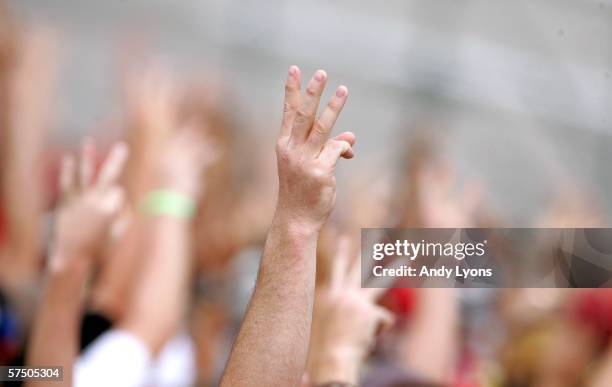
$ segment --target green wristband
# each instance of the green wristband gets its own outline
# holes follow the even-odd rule
[[[194,216],[196,208],[194,200],[188,196],[177,191],[168,189],[154,190],[147,195],[142,203],[141,208],[142,213],[154,216],[168,216],[180,219],[190,219]]]

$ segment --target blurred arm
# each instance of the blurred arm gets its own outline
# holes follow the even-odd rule
[[[413,320],[405,333],[400,339],[399,350],[400,363],[427,380],[445,385],[452,382],[456,360],[458,319],[459,313],[458,308],[457,289],[425,288],[419,291],[419,304]]]
[[[155,187],[155,175],[160,155],[164,150],[172,128],[176,127],[176,120],[173,85],[170,75],[162,69],[154,66],[141,65],[127,74],[125,85],[126,137],[132,153],[125,172],[125,182],[127,201],[135,208],[141,203],[148,192]],[[125,233],[109,255],[107,261],[98,274],[92,293],[92,307],[114,321],[122,321],[126,316],[127,309],[130,304],[125,302],[124,295],[132,291],[133,283],[138,279],[140,268],[143,264],[143,255],[140,249],[142,240],[147,232],[145,222],[138,220],[129,225]]]
[[[141,272],[134,288],[131,303],[120,326],[142,340],[148,347],[152,353],[157,353],[178,329],[183,317],[189,294],[189,276],[191,261],[191,218],[195,210],[195,204],[203,189],[202,180],[204,168],[211,164],[217,157],[216,151],[202,133],[193,128],[186,128],[180,130],[170,142],[161,160],[161,164],[158,171],[158,186],[164,189],[151,192],[144,201],[139,229],[142,230],[138,253],[144,257]]]
[[[133,299],[120,325],[124,329],[132,333],[144,342],[152,353],[157,353],[178,329],[188,297],[188,281],[190,262],[190,223],[188,219],[182,219],[166,216],[152,217],[143,220],[142,236],[139,254],[145,256],[143,269],[133,291]]]
[[[58,251],[52,259],[71,260],[79,263],[50,271],[43,293],[38,311],[37,318],[32,331],[28,351],[28,366],[63,366],[64,385],[71,385],[73,365],[79,350],[79,337],[83,300],[82,293],[89,271],[86,257],[70,256],[63,256],[68,253]],[[56,382],[32,382],[27,385],[56,385]]]
[[[82,309],[82,290],[94,264],[93,259],[99,249],[105,243],[110,225],[123,204],[123,191],[116,183],[128,154],[127,148],[122,144],[118,144],[112,149],[108,158],[101,170],[97,182],[93,180],[94,150],[93,145],[85,142],[82,149],[77,184],[75,182],[77,175],[74,158],[68,156],[64,157],[60,179],[63,197],[62,203],[58,211],[54,243],[55,251],[51,256],[48,263],[49,268],[47,282],[41,298],[28,349],[28,366],[56,366],[60,365],[64,367],[64,380],[67,385],[71,385],[73,373],[73,364],[78,353],[80,334],[80,321]]]
[[[37,275],[41,256],[41,217],[43,209],[43,197],[41,157],[49,113],[54,70],[53,45],[49,39],[48,31],[34,30],[24,34],[17,39],[19,47],[13,50],[14,67],[9,67],[4,86],[6,99],[0,124],[5,130],[2,146],[2,162],[4,166],[1,197],[3,201],[1,205],[6,212],[8,227],[8,259],[10,259],[11,275],[2,282],[14,282],[16,286],[23,286],[25,278],[31,280]]]

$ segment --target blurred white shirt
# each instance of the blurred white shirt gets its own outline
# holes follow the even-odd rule
[[[195,349],[191,338],[185,333],[179,334],[167,343],[157,357],[153,358],[148,348],[136,337],[128,332],[120,330],[112,330],[105,333],[93,342],[78,359],[74,368],[74,387],[114,386],[119,387],[171,387],[192,386],[195,381]]]

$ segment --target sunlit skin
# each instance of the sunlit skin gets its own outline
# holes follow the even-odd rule
[[[317,118],[317,111],[321,96],[327,82],[327,74],[319,69],[308,82],[305,91],[301,92],[301,71],[292,65],[287,76],[281,128],[276,148],[278,168],[279,190],[276,211],[267,239],[255,289],[221,381],[221,386],[265,386],[278,385],[295,386],[300,384],[305,369],[311,325],[316,265],[316,248],[318,235],[334,207],[336,192],[335,167],[340,158],[352,158],[355,136],[348,131],[330,139],[331,131],[348,97],[348,89],[340,85]]]

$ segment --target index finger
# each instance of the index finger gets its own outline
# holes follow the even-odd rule
[[[281,127],[281,136],[285,137],[290,135],[300,101],[300,86],[301,82],[300,77],[300,69],[296,66],[290,66],[285,85],[285,93],[283,109],[283,113]]]

